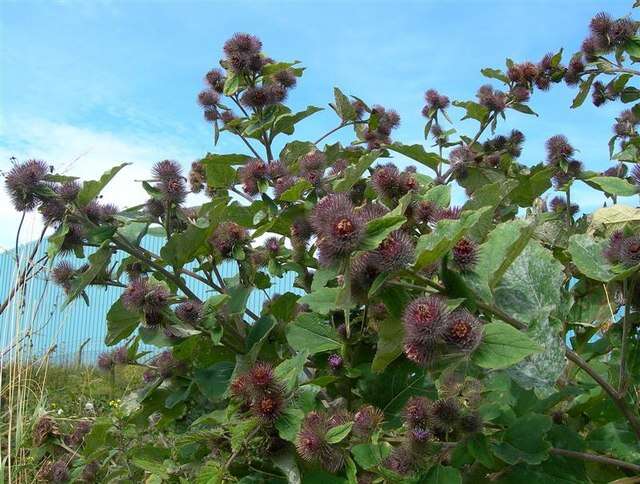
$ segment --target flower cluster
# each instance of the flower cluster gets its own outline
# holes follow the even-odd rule
[[[625,235],[624,231],[616,230],[611,235],[607,247],[605,247],[604,252],[605,257],[612,263],[616,264],[620,263],[627,267],[631,267],[640,263],[640,236],[634,235]]]
[[[181,361],[175,358],[171,351],[163,351],[149,362],[146,366],[150,367],[143,373],[143,380],[146,382],[151,382],[158,378],[167,379],[184,373],[185,369],[185,364]]]
[[[243,407],[256,417],[264,424],[270,425],[280,416],[286,405],[286,400],[285,389],[283,385],[275,376],[273,367],[269,363],[259,362],[254,365],[248,372],[238,376],[231,382],[230,389],[231,395],[242,403]]]
[[[243,248],[242,247],[249,242],[249,236],[246,230],[239,225],[233,222],[223,222],[216,227],[209,239],[209,243],[213,248],[216,255],[220,258],[225,259],[233,256],[234,250]]]
[[[117,365],[124,365],[129,363],[132,361],[129,357],[129,350],[127,346],[123,346],[116,348],[111,351],[102,353],[98,356],[97,363],[98,368],[106,372],[110,371]]]
[[[581,174],[583,167],[581,162],[573,158],[575,151],[564,135],[554,135],[546,141],[546,149],[547,155],[546,160],[549,166],[555,167],[556,171],[553,177],[554,184],[558,188],[562,187]]]
[[[383,145],[391,143],[390,135],[393,129],[396,129],[400,124],[400,117],[398,113],[391,109],[387,109],[379,105],[374,105],[371,110],[371,117],[376,119],[374,128],[370,120],[369,125],[365,130],[363,136],[369,149],[375,149],[379,148]]]
[[[187,193],[187,189],[181,167],[174,161],[168,160],[164,160],[155,164],[152,168],[152,173],[154,181],[156,182],[155,187],[160,193],[160,200],[167,204],[181,204],[185,200]]]
[[[168,307],[171,295],[169,291],[162,283],[146,278],[141,277],[131,281],[121,296],[123,305],[130,311],[140,313],[144,316],[145,323],[149,326],[156,326],[162,323],[164,319],[163,312]]]
[[[450,101],[448,97],[439,93],[435,89],[430,89],[425,92],[424,98],[426,103],[422,110],[422,115],[429,118],[433,117],[436,111],[446,109],[449,105]]]
[[[404,351],[407,358],[419,365],[426,366],[433,362],[443,344],[456,351],[471,352],[480,344],[482,337],[482,323],[473,315],[465,309],[448,310],[445,299],[439,296],[432,295],[418,298],[412,301],[405,309],[403,316],[403,324],[405,332]]]
[[[416,172],[415,167],[409,167],[401,172],[392,162],[375,168],[371,177],[371,183],[378,196],[385,200],[397,201],[401,197],[409,192],[418,188],[418,184],[415,176]]]
[[[312,411],[306,415],[303,421],[295,443],[298,454],[304,460],[308,462],[317,464],[330,472],[336,473],[344,467],[346,451],[338,444],[332,444],[327,441],[327,433],[333,428],[345,423],[349,420],[349,416],[340,411],[336,411],[332,414],[318,411]]]

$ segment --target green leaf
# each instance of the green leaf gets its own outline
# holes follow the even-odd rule
[[[226,361],[221,361],[207,368],[201,369],[196,369],[194,373],[194,380],[203,394],[208,398],[212,400],[219,400],[225,395],[235,366],[234,362]]]
[[[454,101],[452,104],[457,107],[460,107],[466,109],[466,113],[462,120],[467,119],[474,119],[482,123],[487,119],[489,112],[487,108],[478,103],[471,101]]]
[[[351,431],[354,422],[347,422],[347,423],[339,425],[328,430],[326,434],[326,439],[327,443],[331,444],[335,444],[340,442],[348,436]]]
[[[61,309],[65,308],[80,294],[84,291],[84,290],[96,277],[105,272],[106,267],[110,260],[112,252],[107,241],[99,249],[88,257],[89,267],[78,277],[72,282],[71,288]]]
[[[352,447],[351,452],[359,466],[366,470],[370,469],[381,463],[390,455],[392,448],[390,444],[386,442],[382,442],[374,444],[359,444]]]
[[[331,311],[335,310],[337,298],[340,291],[340,287],[322,287],[302,297],[299,302],[302,304],[307,304],[312,311],[322,314],[327,314]]]
[[[231,96],[236,93],[240,86],[240,76],[233,71],[229,70],[224,84],[223,90],[223,94],[227,96]]]
[[[621,204],[617,204],[610,207],[601,208],[595,211],[592,216],[592,226],[596,229],[604,228],[609,231],[610,231],[622,228],[625,224],[630,223],[637,224],[640,220],[640,209]]]
[[[66,223],[62,223],[56,230],[48,239],[47,252],[49,258],[52,262],[55,257],[60,251],[64,242],[66,236],[69,231],[69,227]]]
[[[246,307],[248,299],[253,289],[252,287],[246,287],[241,285],[237,285],[232,287],[228,287],[227,292],[229,298],[228,305],[228,309],[230,314],[241,314],[245,312]]]
[[[490,450],[487,437],[481,433],[473,435],[467,442],[467,448],[471,456],[485,467],[489,469],[493,468],[495,464],[495,460]]]
[[[376,373],[382,373],[389,364],[402,354],[403,350],[403,328],[402,323],[399,319],[393,318],[388,318],[380,324],[378,331],[378,339],[375,356],[371,364],[371,370]]]
[[[484,207],[475,211],[463,211],[459,220],[443,220],[439,221],[435,229],[431,233],[421,236],[417,243],[416,249],[417,259],[415,267],[419,269],[439,260],[444,255],[451,250],[456,243],[475,225],[485,212],[494,210],[492,207]]]
[[[508,464],[513,465],[519,462],[524,462],[531,465],[535,465],[539,464],[548,458],[548,451],[551,446],[544,438],[552,424],[549,416],[537,414],[529,414],[519,418],[509,426],[503,436],[502,442],[494,444],[493,448],[495,455]]]
[[[515,103],[511,105],[510,104],[510,108],[520,112],[526,114],[537,116],[539,115],[528,106],[528,105],[520,103]]]
[[[426,152],[424,148],[421,144],[407,145],[397,142],[396,142],[391,145],[385,147],[389,149],[389,150],[394,151],[414,160],[434,170],[435,170],[440,163],[444,163],[444,159],[435,153]]]
[[[289,407],[282,413],[275,422],[275,427],[278,431],[278,433],[282,439],[291,442],[295,442],[302,422],[304,418],[304,414],[302,410],[293,407]]]
[[[195,479],[196,484],[223,484],[224,482],[225,471],[222,463],[214,461],[208,461],[200,468],[197,475]]]
[[[472,356],[472,361],[483,368],[496,369],[506,368],[520,361],[527,356],[543,349],[540,346],[530,339],[526,334],[503,322],[495,322],[484,325],[483,330],[483,339],[481,344]]]
[[[439,207],[448,207],[451,202],[451,185],[436,185],[428,190],[421,198],[421,200],[426,201],[432,202]]]
[[[589,185],[597,189],[609,194],[623,196],[632,196],[638,193],[636,186],[628,182],[627,180],[616,177],[604,176],[597,176],[582,180]]]
[[[597,74],[591,74],[588,78],[580,83],[579,91],[572,103],[571,108],[574,109],[582,105],[586,98],[590,90],[592,84]]]
[[[305,179],[299,179],[295,184],[285,191],[280,195],[279,200],[284,201],[294,202],[299,200],[302,196],[303,192],[313,187],[311,183]]]
[[[571,255],[572,261],[581,273],[592,279],[603,282],[609,282],[615,277],[615,273],[611,270],[612,266],[602,253],[608,244],[607,240],[596,241],[593,237],[586,234],[575,234],[569,238],[569,243],[568,250]]]
[[[523,171],[517,174],[517,179],[518,185],[513,189],[509,195],[510,199],[520,207],[530,207],[535,198],[543,194],[551,185],[551,178],[554,172],[555,167],[540,164]]]
[[[334,190],[337,192],[345,192],[351,189],[352,186],[357,182],[368,167],[380,156],[380,151],[374,150],[361,156],[355,165],[351,165],[346,169],[342,178],[336,181],[334,185]]]
[[[311,354],[340,349],[342,344],[339,336],[333,327],[325,321],[319,315],[312,313],[302,313],[294,322],[289,324],[286,329],[286,337],[289,344],[295,351],[307,351]]]
[[[497,79],[505,83],[509,83],[509,79],[501,70],[497,69],[489,68],[484,68],[480,70],[482,71],[481,72],[485,77]]]
[[[236,170],[229,164],[206,161],[205,167],[207,178],[207,185],[216,188],[229,188],[235,184],[236,180]]]
[[[258,351],[262,343],[268,336],[271,331],[276,325],[277,323],[274,317],[270,315],[265,315],[253,324],[245,340],[245,346],[247,353],[251,352],[255,346]]]
[[[275,121],[272,130],[272,136],[281,133],[291,135],[294,131],[295,124],[304,119],[324,109],[313,106],[308,106],[305,110],[297,113],[288,113],[278,116]]]
[[[388,214],[380,218],[374,219],[368,222],[365,229],[365,234],[363,239],[358,246],[358,250],[375,250],[383,240],[392,232],[400,228],[405,223],[406,217],[402,216]]]
[[[242,165],[246,163],[246,162],[253,157],[243,154],[216,154],[208,153],[205,157],[200,160],[205,166],[212,165],[222,164],[231,165]]]
[[[431,468],[427,474],[426,478],[421,481],[425,484],[462,484],[462,478],[459,470],[453,467],[445,466],[441,464],[437,464]]]
[[[186,263],[191,261],[204,249],[203,245],[207,238],[210,232],[209,228],[200,228],[194,225],[189,225],[184,231],[173,234],[165,245],[161,249],[160,254],[163,260],[169,264],[175,269],[181,269]]]
[[[99,180],[91,180],[85,181],[76,199],[78,205],[82,207],[88,204],[89,202],[97,197],[103,189],[121,169],[130,164],[131,163],[123,163],[116,166],[107,171],[101,176]]]
[[[310,142],[296,141],[291,142],[286,144],[279,154],[279,158],[287,165],[291,165],[297,161],[303,156],[311,151],[315,148],[314,144]]]
[[[355,109],[347,97],[336,87],[334,88],[335,106],[336,110],[338,114],[343,121],[353,121],[357,119],[357,114]]]
[[[140,316],[127,310],[123,304],[120,297],[111,307],[106,316],[107,322],[107,333],[105,337],[105,343],[108,347],[114,345],[126,338],[137,328],[140,320]]]
[[[270,459],[273,463],[286,477],[288,484],[301,484],[302,482],[300,471],[297,464],[294,451],[284,451],[270,457]]]
[[[274,374],[280,381],[285,382],[286,388],[288,392],[293,392],[298,385],[298,379],[304,368],[308,355],[307,351],[302,351],[295,356],[280,363],[274,370]]]

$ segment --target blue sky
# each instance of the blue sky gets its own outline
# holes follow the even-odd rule
[[[217,64],[224,40],[237,31],[251,32],[262,38],[265,53],[279,60],[301,60],[308,70],[290,98],[293,109],[331,102],[333,85],[370,102],[394,108],[402,115],[402,125],[394,137],[407,143],[420,142],[423,123],[420,112],[424,90],[433,86],[453,99],[472,99],[478,86],[487,81],[480,74],[481,67],[503,67],[505,58],[537,61],[545,53],[563,47],[570,53],[578,49],[591,17],[604,8],[616,16],[630,13],[632,1],[528,1],[522,0],[500,1],[252,1],[119,1],[2,1],[0,8],[0,168],[9,167],[9,156],[44,158],[62,170],[92,179],[113,164],[125,161],[134,163],[108,190],[106,197],[129,205],[145,199],[133,180],[144,178],[152,162],[171,157],[185,166],[208,151],[239,152],[243,146],[224,136],[216,149],[212,144],[211,126],[204,122],[195,100],[205,72]],[[542,160],[545,138],[563,132],[580,151],[580,157],[590,169],[600,170],[609,166],[607,145],[614,116],[622,109],[619,104],[596,109],[589,104],[576,112],[568,108],[576,91],[556,85],[549,93],[537,93],[530,104],[542,116],[538,118],[513,113],[504,129],[516,127],[528,134],[522,160],[530,164]],[[334,113],[326,110],[301,124],[296,136],[312,140],[337,124]],[[11,246],[18,217],[10,208],[4,192],[0,197],[0,248]],[[603,203],[594,191],[582,190],[576,195],[586,209]],[[39,228],[35,218],[26,225],[25,241]],[[460,123],[462,129],[473,130],[473,123]],[[455,119],[462,117],[458,110],[450,110]],[[348,138],[334,135],[331,141]]]

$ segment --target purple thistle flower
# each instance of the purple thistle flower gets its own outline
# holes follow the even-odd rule
[[[379,218],[387,214],[389,211],[384,205],[374,202],[372,203],[368,203],[361,207],[356,210],[359,215],[365,224],[373,220]]]
[[[389,164],[378,166],[374,171],[371,177],[371,182],[374,189],[379,196],[384,198],[393,199],[400,197],[400,173],[398,168],[394,164],[390,163]]]
[[[50,170],[48,166],[43,160],[29,160],[24,163],[13,165],[5,177],[5,185],[14,206],[17,211],[30,211],[34,209],[42,199],[38,192],[45,186],[44,179]]]
[[[585,66],[580,55],[575,55],[570,61],[567,69],[565,72],[564,79],[567,85],[571,86],[576,85],[579,81],[582,73],[584,72]]]
[[[530,98],[531,93],[529,89],[523,86],[516,86],[509,92],[514,99],[514,100],[520,103],[528,101]]]
[[[33,443],[36,447],[40,447],[46,440],[50,438],[54,438],[60,435],[58,427],[53,419],[47,415],[43,415],[45,416],[40,417],[34,426],[33,431],[32,439]]]
[[[156,370],[160,376],[166,379],[182,371],[183,367],[184,367],[183,363],[177,360],[170,351],[164,351],[154,359],[152,363],[156,368]]]
[[[125,290],[122,295],[122,303],[129,311],[141,311],[145,313],[158,313],[167,306],[170,295],[169,291],[165,287],[158,283],[152,284],[148,279],[138,278],[131,281]]]
[[[96,481],[97,475],[100,469],[100,464],[94,460],[85,465],[82,471],[80,478],[82,482],[91,483]]]
[[[292,88],[296,85],[297,81],[296,75],[294,73],[291,69],[285,69],[278,72],[273,76],[275,81],[280,84],[286,88]]]
[[[594,16],[590,22],[589,27],[592,33],[596,35],[605,36],[609,36],[611,32],[613,25],[613,21],[609,14],[605,12],[600,12]]]
[[[56,199],[48,199],[43,201],[39,209],[40,212],[43,217],[44,221],[48,224],[52,224],[55,222],[59,222],[63,220],[66,212],[66,207],[60,200]]]
[[[620,246],[620,259],[623,264],[628,267],[634,266],[640,263],[640,236],[631,236],[623,240]]]
[[[103,371],[107,372],[112,370],[114,366],[114,363],[112,355],[110,352],[103,352],[98,356],[97,363],[98,368]]]
[[[624,234],[621,230],[617,230],[612,233],[610,237],[608,246],[604,249],[603,254],[610,262],[615,264],[620,262],[620,256],[622,244],[624,240]]]
[[[112,357],[114,364],[119,365],[123,365],[129,363],[128,349],[125,345],[115,349],[112,353]]]
[[[227,125],[237,119],[236,115],[230,110],[226,110],[221,113],[220,118],[225,125]]]
[[[250,159],[239,171],[239,176],[240,180],[243,184],[243,188],[244,192],[250,195],[256,195],[259,191],[259,183],[267,179],[267,165],[262,161],[258,159]]]
[[[59,186],[56,191],[62,200],[66,202],[71,202],[75,200],[80,190],[80,185],[75,181],[68,181]]]
[[[352,100],[351,104],[354,109],[356,113],[356,117],[357,119],[361,119],[365,112],[367,112],[367,107],[365,103],[362,101],[357,99],[353,101]]]
[[[154,178],[159,181],[167,181],[176,178],[182,177],[182,170],[180,166],[177,162],[170,160],[164,160],[154,164],[152,168],[152,174]]]
[[[220,99],[220,95],[215,91],[211,89],[206,89],[208,90],[201,91],[198,96],[198,101],[201,106],[207,108],[211,108],[216,106]]]
[[[415,467],[415,460],[410,450],[403,446],[393,448],[393,450],[390,455],[383,463],[384,466],[393,471],[401,475],[406,475],[411,473]]]
[[[388,235],[380,244],[374,253],[375,255],[374,260],[379,266],[381,272],[394,272],[406,267],[412,263],[415,257],[415,247],[413,239],[405,232],[401,230],[397,230]]]
[[[426,429],[420,428],[416,428],[411,430],[410,435],[411,440],[413,443],[422,444],[428,441],[432,436],[430,431]]]
[[[74,449],[80,447],[82,444],[86,435],[91,431],[91,423],[86,420],[80,420],[77,424],[72,433],[64,438],[66,445]]]
[[[370,405],[364,405],[354,414],[353,421],[353,434],[361,438],[368,438],[381,424],[384,418],[384,415],[382,411],[375,407]]]
[[[213,69],[206,74],[205,79],[211,88],[217,93],[222,94],[224,88],[225,78],[223,72],[219,69]]]
[[[277,178],[274,184],[274,191],[277,199],[285,192],[294,185],[297,181],[295,177],[288,175]]]
[[[338,354],[332,354],[328,357],[327,361],[328,365],[331,370],[335,372],[341,369],[343,365],[343,358]]]
[[[71,263],[66,260],[61,260],[51,272],[51,278],[54,283],[62,287],[66,291],[70,290],[72,280],[75,275],[75,269]]]
[[[463,238],[455,244],[452,250],[453,261],[462,272],[468,272],[472,271],[476,264],[478,259],[478,249],[476,244],[468,238]]]
[[[287,91],[286,87],[281,84],[276,82],[277,83],[268,84],[265,88],[266,96],[267,94],[268,104],[273,104],[282,103],[286,99],[287,95]]]
[[[435,340],[428,340],[423,342],[418,340],[413,340],[409,338],[405,338],[405,342],[403,348],[404,353],[407,359],[422,367],[429,367],[433,362],[436,355],[436,344]]]
[[[427,224],[433,222],[433,217],[438,209],[437,205],[433,202],[424,200],[416,203],[416,205],[414,213],[417,221]]]
[[[275,377],[273,367],[270,363],[260,362],[254,365],[251,369],[248,374],[248,380],[249,384],[255,387],[260,388],[267,388],[271,387],[274,383]]]
[[[428,397],[411,397],[407,402],[404,408],[403,413],[404,420],[410,429],[421,428],[425,428],[429,425],[433,404],[433,403]]]
[[[265,423],[270,423],[276,420],[281,414],[285,403],[282,395],[278,392],[269,392],[260,396],[252,403],[251,408],[253,414]]]
[[[437,425],[449,426],[455,424],[460,417],[460,406],[454,398],[446,398],[444,399],[440,399],[434,402],[432,409],[432,416]]]
[[[425,92],[425,101],[429,109],[446,109],[449,105],[450,102],[448,97],[440,94],[434,89],[430,89]]]
[[[368,291],[375,280],[381,273],[376,256],[370,252],[366,252],[352,258],[351,263],[352,294],[359,300],[366,300],[368,295]]]
[[[435,340],[443,335],[446,328],[448,313],[444,300],[438,296],[424,296],[416,299],[409,303],[405,309],[403,316],[403,321],[407,342],[418,343],[422,343]]]
[[[433,223],[437,223],[441,220],[455,220],[459,219],[462,209],[459,207],[454,206],[454,207],[445,208],[441,208],[435,211],[435,212],[432,216]]]
[[[331,445],[326,442],[326,434],[330,427],[326,414],[313,411],[308,413],[303,421],[295,443],[297,452],[303,460],[318,464],[325,469],[336,474],[344,465],[344,456],[341,450]]]
[[[233,37],[225,42],[223,49],[230,67],[237,72],[244,72],[246,71],[257,72],[263,67],[263,60],[260,55],[260,51],[262,47],[261,41],[256,37],[252,35],[241,33],[235,33]]]
[[[561,161],[565,161],[572,157],[575,151],[573,147],[569,143],[567,139],[564,135],[554,135],[546,141],[547,161],[551,165],[559,165]]]
[[[345,194],[340,193],[326,196],[318,202],[312,213],[311,224],[318,235],[318,247],[320,254],[320,262],[324,265],[330,265],[339,259],[350,254],[358,245],[364,234],[364,225],[361,218],[355,213],[353,204]]]
[[[158,184],[158,187],[166,201],[178,204],[182,203],[185,200],[187,193],[185,182],[183,178],[171,178],[173,179],[164,180]]]
[[[158,218],[165,214],[165,208],[164,204],[160,200],[152,198],[147,201],[145,205],[145,211],[154,218]]]
[[[490,111],[500,112],[504,111],[506,104],[506,96],[503,92],[493,89],[493,87],[489,85],[482,85],[479,89],[476,95],[478,97],[479,103],[485,107]]]
[[[324,169],[326,165],[326,158],[323,152],[315,150],[308,153],[300,160],[299,164],[301,172],[305,173],[304,172],[317,170]]]
[[[303,244],[310,238],[313,232],[313,229],[310,223],[307,219],[303,217],[299,217],[292,223],[290,231],[292,240],[295,242]]]
[[[68,482],[70,478],[67,462],[63,459],[59,459],[52,465],[50,470],[51,482],[55,484],[60,484]]]
[[[239,225],[233,222],[223,222],[216,227],[213,232],[211,237],[209,238],[209,242],[217,253],[223,258],[230,258],[232,255],[235,247],[243,245],[248,242],[249,238],[247,231]]]
[[[202,303],[194,300],[190,300],[179,304],[175,310],[175,314],[181,321],[192,324],[196,324],[202,316]]]
[[[444,335],[444,340],[458,349],[467,352],[471,352],[477,348],[482,339],[482,323],[473,315],[465,309],[457,309],[450,314]]]
[[[277,256],[279,253],[280,249],[280,245],[279,241],[277,237],[271,237],[266,240],[264,244],[264,248],[273,256]]]
[[[273,102],[272,95],[267,88],[259,86],[247,88],[243,93],[239,101],[245,106],[255,109],[260,109],[274,103]]]

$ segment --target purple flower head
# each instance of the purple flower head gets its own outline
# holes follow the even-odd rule
[[[250,159],[239,171],[239,176],[240,180],[243,184],[243,188],[244,192],[250,195],[256,195],[259,191],[259,183],[267,179],[267,165],[262,160],[256,159]]]
[[[192,324],[196,324],[202,316],[202,303],[194,300],[190,300],[179,304],[175,310],[175,314],[181,321],[186,322]]]
[[[235,33],[233,37],[225,42],[223,49],[230,68],[237,72],[259,72],[263,65],[263,60],[260,54],[262,43],[257,37],[248,34],[240,33]]]
[[[440,399],[433,403],[432,416],[436,424],[447,426],[455,424],[460,417],[460,407],[457,401],[453,398],[443,398],[445,399]]]
[[[234,248],[245,244],[249,239],[248,233],[244,228],[233,222],[223,222],[217,226],[209,240],[216,253],[223,258],[229,258],[232,256]]]
[[[364,405],[354,414],[353,421],[353,434],[361,438],[368,438],[381,424],[384,418],[383,412],[377,408],[371,405]]]
[[[43,217],[44,221],[48,224],[52,224],[63,220],[66,212],[66,207],[60,200],[56,199],[48,199],[43,201],[39,209],[40,212]]]
[[[163,351],[153,360],[152,364],[155,368],[159,375],[164,378],[168,378],[177,374],[182,371],[184,366],[183,363],[176,359],[170,351]]]
[[[425,100],[427,109],[445,109],[449,106],[449,102],[450,102],[448,97],[440,94],[434,89],[430,89],[425,92]]]
[[[314,411],[308,413],[303,421],[295,443],[297,452],[302,459],[308,462],[318,464],[325,469],[336,474],[344,465],[344,456],[341,450],[337,447],[333,446],[326,441],[326,434],[330,427],[329,420],[326,414]]]
[[[325,168],[326,164],[326,158],[323,152],[315,150],[308,153],[301,159],[299,163],[300,169],[302,173],[310,171],[320,170]]]
[[[108,352],[103,352],[98,356],[97,363],[98,368],[103,371],[107,372],[112,370],[115,364],[113,360],[112,353]]]
[[[69,181],[62,184],[57,190],[57,192],[61,199],[66,202],[71,202],[75,200],[80,190],[80,185],[75,181]]]
[[[260,388],[269,388],[274,384],[275,378],[273,367],[270,363],[259,362],[253,366],[248,374],[248,380],[249,384],[255,387]]]
[[[406,423],[410,429],[421,428],[425,428],[429,425],[433,402],[426,397],[411,397],[406,404],[403,411],[403,416]]]
[[[426,200],[423,200],[416,203],[416,205],[414,213],[417,221],[427,224],[433,222],[433,217],[438,208],[434,202]]]
[[[381,272],[393,272],[406,267],[412,263],[415,257],[415,246],[412,238],[405,232],[401,230],[396,230],[390,234],[383,240],[375,251],[375,262],[378,263]]]
[[[487,108],[489,111],[502,112],[506,106],[506,96],[503,92],[493,89],[493,87],[489,85],[482,85],[479,89],[476,95],[480,104]]]
[[[128,348],[127,346],[122,346],[112,351],[112,357],[114,364],[119,365],[123,365],[129,363]]]
[[[67,462],[63,459],[58,459],[51,467],[50,472],[51,482],[55,484],[60,484],[68,482],[70,478]]]
[[[262,395],[255,399],[251,406],[251,409],[255,416],[263,422],[270,423],[276,420],[281,414],[285,404],[283,397],[279,392],[269,392],[266,394]]]
[[[610,237],[608,246],[604,249],[603,254],[610,262],[615,264],[620,262],[621,250],[622,244],[624,240],[624,234],[621,230],[617,230],[612,233]]]
[[[75,449],[81,446],[83,442],[85,437],[91,430],[91,423],[86,420],[80,420],[77,424],[73,431],[70,435],[66,435],[64,439],[67,446]]]
[[[176,178],[182,177],[182,170],[180,166],[177,162],[170,160],[164,160],[154,164],[152,168],[152,174],[155,180],[162,181],[167,181]]]
[[[459,207],[454,206],[454,207],[445,208],[441,208],[435,211],[435,212],[432,216],[433,223],[436,223],[441,220],[455,220],[459,219],[462,209]]]
[[[390,163],[389,164],[378,166],[374,171],[371,177],[371,182],[375,191],[380,197],[392,199],[399,197],[400,185],[400,171],[394,164]]]
[[[94,460],[85,465],[80,476],[81,481],[88,483],[96,482],[97,475],[100,469],[100,464]]]
[[[573,57],[570,61],[566,71],[565,72],[564,79],[567,84],[571,86],[576,85],[580,80],[582,73],[584,72],[585,66],[580,55],[578,54]]]
[[[592,33],[596,35],[603,36],[609,36],[611,32],[614,22],[608,13],[604,12],[600,12],[594,16],[590,22],[589,27]]]
[[[208,90],[201,91],[198,96],[198,103],[203,107],[208,108],[212,108],[216,106],[220,99],[220,95],[215,91],[211,89],[206,89]]]
[[[529,89],[523,86],[515,86],[510,92],[511,96],[513,97],[515,101],[520,103],[528,101],[530,97],[531,93]]]
[[[450,314],[444,335],[444,339],[450,344],[458,349],[466,352],[470,352],[476,349],[482,340],[482,323],[473,315],[465,309],[457,309]]]
[[[277,178],[275,181],[274,188],[276,198],[278,198],[291,187],[294,186],[297,180],[295,177],[288,175]]]
[[[267,175],[270,179],[275,180],[282,177],[290,175],[286,166],[283,162],[279,160],[275,160],[267,165]]]
[[[620,247],[620,259],[623,264],[628,267],[634,266],[640,263],[640,236],[631,236],[623,240]]]
[[[379,265],[377,263],[377,258],[372,252],[366,252],[352,258],[351,263],[351,272],[352,292],[355,297],[360,300],[367,299],[369,289],[375,280],[381,273]]]
[[[345,159],[341,158],[336,160],[335,160],[330,169],[330,176],[340,176],[346,169],[349,165],[348,161]]]
[[[434,340],[442,336],[446,328],[448,313],[444,300],[438,296],[424,296],[416,299],[409,303],[405,309],[403,316],[403,321],[407,342],[414,342],[421,343]]]
[[[165,209],[164,204],[160,200],[152,198],[147,201],[145,205],[145,210],[151,217],[158,218],[165,214]]]
[[[179,178],[173,178],[166,180],[164,180],[158,184],[158,187],[161,192],[163,197],[166,201],[178,204],[184,202],[187,194],[186,185],[183,177]]]
[[[130,311],[141,311],[147,313],[156,313],[167,307],[170,294],[168,290],[162,285],[158,283],[153,283],[144,278],[138,278],[131,281],[123,293],[122,298],[123,305]]]
[[[55,284],[59,285],[66,291],[70,290],[72,280],[75,275],[75,269],[71,263],[66,260],[62,260],[54,268],[51,273],[51,278]]]
[[[294,73],[291,69],[285,69],[278,72],[273,76],[275,81],[281,85],[286,88],[292,88],[296,85],[297,81],[296,75]]]
[[[38,192],[45,186],[44,178],[49,173],[49,167],[44,161],[38,160],[29,160],[24,163],[13,165],[5,177],[5,185],[14,206],[17,211],[30,211],[34,209],[42,199]]]
[[[478,249],[476,243],[467,238],[463,238],[455,244],[452,250],[453,261],[458,268],[463,272],[469,272],[473,270],[478,260]]]
[[[547,161],[549,164],[558,165],[563,161],[567,161],[574,154],[575,150],[569,143],[567,139],[564,135],[554,135],[546,141]]]
[[[415,428],[411,430],[410,435],[411,441],[414,443],[421,444],[427,442],[431,437],[431,433],[429,430],[421,428]]]
[[[367,110],[367,107],[363,101],[357,99],[353,101],[352,100],[351,104],[354,109],[355,110],[357,119],[361,119],[364,114]]]
[[[55,422],[51,417],[45,415],[40,417],[34,426],[33,431],[32,440],[34,445],[38,447],[42,445],[48,438],[52,437],[56,437],[60,435],[59,430]]]
[[[292,241],[299,243],[305,243],[311,236],[313,232],[313,228],[307,219],[303,217],[295,219],[292,224],[290,229]]]
[[[356,249],[364,234],[364,224],[354,209],[353,204],[347,195],[341,193],[329,195],[320,200],[312,212],[311,224],[318,235],[318,246],[320,254],[320,260],[323,265],[329,265],[349,254]]]
[[[275,83],[269,84],[265,87],[265,91],[268,99],[268,104],[273,104],[282,103],[286,99],[287,95],[287,88],[283,85],[277,82]]]
[[[401,446],[393,449],[390,455],[383,463],[384,466],[393,471],[401,475],[407,475],[411,473],[415,467],[416,463],[412,452],[408,448]]]
[[[267,251],[273,256],[277,256],[279,254],[280,250],[280,243],[277,237],[270,237],[270,238],[266,240],[264,246]]]
[[[225,78],[223,72],[219,69],[213,69],[206,74],[205,79],[211,88],[217,93],[222,94],[224,88]]]
[[[372,203],[368,203],[357,210],[357,212],[364,222],[366,223],[370,221],[381,217],[387,214],[389,211],[384,205],[374,202]]]
[[[343,364],[343,358],[338,354],[332,354],[328,357],[327,361],[328,365],[331,370],[335,372],[342,368]]]
[[[243,93],[239,101],[245,106],[255,109],[260,109],[274,103],[273,95],[267,87],[256,86],[247,88]]]

